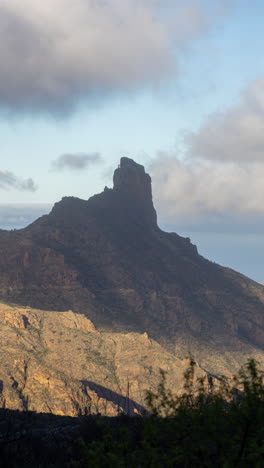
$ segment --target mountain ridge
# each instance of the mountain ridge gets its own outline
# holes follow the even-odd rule
[[[46,310],[62,311],[70,309],[84,314],[100,329],[115,332],[145,332],[167,349],[183,356],[189,351],[194,352],[204,362],[207,356],[231,350],[239,353],[240,349],[254,348],[260,351],[264,349],[264,287],[237,272],[213,263],[201,256],[189,238],[184,238],[175,233],[164,232],[158,226],[156,213],[152,200],[151,179],[142,166],[128,158],[122,158],[114,174],[114,186],[86,200],[66,196],[53,207],[49,215],[43,216],[24,229],[12,232],[0,231],[0,299],[5,302]]]
[[[98,414],[113,416],[122,412],[132,416],[145,414],[145,390],[156,390],[160,381],[160,368],[166,373],[167,386],[174,392],[182,392],[183,374],[188,366],[188,358],[171,353],[150,337],[146,332],[142,334],[133,332],[117,333],[97,330],[92,322],[84,315],[75,313],[71,310],[62,312],[46,311],[8,305],[0,302],[0,407],[23,411],[32,411],[72,416],[80,414]],[[248,358],[255,357],[264,365],[264,354],[253,349],[241,349],[239,357],[234,351],[225,355],[214,355],[212,363],[207,360],[207,365],[212,371],[197,362],[196,377],[213,377],[215,382],[219,380],[217,374],[224,373],[227,378],[232,376]],[[217,367],[218,373],[213,372]]]

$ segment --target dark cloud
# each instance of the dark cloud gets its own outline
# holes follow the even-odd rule
[[[82,98],[101,99],[112,93],[135,90],[159,82],[176,70],[175,57],[175,48],[183,48],[198,35],[205,31],[219,13],[219,7],[206,0],[189,0],[187,6],[184,0],[90,0],[47,0],[42,2],[34,0],[3,0],[0,4],[0,29],[1,33],[0,50],[1,71],[0,90],[0,107],[15,112],[64,112],[72,110]]]
[[[32,178],[25,179],[25,180],[18,177],[13,173],[8,171],[0,171],[0,189],[2,189],[7,190],[12,188],[21,191],[26,191],[35,192],[37,189],[37,185],[36,187],[35,183]]]
[[[66,169],[70,170],[77,171],[85,169],[89,166],[95,164],[102,163],[103,159],[100,153],[78,153],[74,154],[72,153],[68,153],[60,156],[54,161],[53,161],[51,166],[52,170],[59,171]]]

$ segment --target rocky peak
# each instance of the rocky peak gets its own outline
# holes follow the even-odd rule
[[[93,218],[101,219],[102,223],[108,226],[118,224],[127,224],[140,225],[144,227],[152,228],[157,226],[157,216],[153,205],[152,196],[151,177],[145,171],[144,167],[131,159],[126,157],[122,157],[120,163],[113,176],[113,189],[105,188],[103,192],[93,196],[87,200],[82,200],[75,197],[63,197],[61,201],[55,204],[48,218],[55,220],[57,225],[61,221],[72,224],[76,224],[80,225],[86,222],[88,213],[92,214]]]
[[[152,198],[151,183],[151,179],[149,175],[145,173],[144,167],[133,160],[127,157],[123,157],[120,159],[120,163],[117,169],[115,170],[113,178],[114,190],[121,191],[125,193],[129,193],[134,196],[138,196],[138,191],[147,198],[153,199]]]
[[[133,210],[136,210],[137,214],[148,223],[156,226],[157,220],[156,212],[153,205],[152,196],[151,177],[145,171],[144,167],[128,157],[121,157],[119,167],[115,170],[113,178],[113,190],[118,194],[122,195],[123,199],[128,203]]]

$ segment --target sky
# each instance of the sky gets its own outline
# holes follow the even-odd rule
[[[1,65],[0,88],[0,229],[21,228],[51,209],[51,205],[67,194],[86,199],[102,191],[105,185],[112,186],[112,174],[122,156],[127,156],[144,165],[152,177],[154,201],[161,227],[191,238],[202,255],[216,262],[233,268],[258,281],[264,281],[264,93],[263,27],[264,0],[74,0],[0,0],[0,55]]]

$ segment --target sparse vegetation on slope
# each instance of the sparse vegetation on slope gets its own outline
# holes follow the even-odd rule
[[[100,413],[107,416],[117,415],[121,410],[133,415],[134,411],[142,413],[145,405],[144,395],[147,389],[153,390],[157,388],[160,368],[167,372],[167,382],[168,388],[180,391],[182,387],[182,374],[189,362],[170,352],[154,340],[149,338],[148,333],[119,333],[98,331],[86,316],[69,311],[64,312],[46,311],[0,304],[0,339],[1,343],[0,356],[0,407],[23,410],[29,410],[74,416],[84,412],[87,407],[92,414]],[[229,377],[238,370],[241,363],[245,361],[245,354],[242,350],[240,353],[210,354],[211,370],[215,359],[216,369],[212,374],[219,375],[219,366],[225,375]],[[206,377],[209,369],[196,365],[196,377]],[[252,356],[259,359],[264,368],[264,354],[260,351],[252,350]],[[127,398],[131,402],[127,406]]]
[[[0,442],[2,466],[13,468],[25,468],[29,466],[39,468],[165,468],[169,467],[174,468],[234,468],[262,468],[264,464],[264,395],[263,374],[255,360],[249,360],[232,381],[223,380],[216,386],[211,380],[195,376],[195,365],[192,360],[184,376],[184,391],[181,396],[173,394],[166,384],[166,375],[162,373],[160,383],[155,392],[148,392],[147,399],[152,414],[144,417],[129,417],[124,415],[112,418],[89,416],[70,418],[48,415],[40,415],[26,412],[22,413],[0,410]]]
[[[63,311],[71,309],[75,312],[85,314],[99,330],[124,333],[133,332],[141,334],[145,332],[169,351],[175,352],[177,356],[185,357],[189,349],[209,372],[223,372],[227,369],[215,355],[222,356],[226,353],[244,353],[243,360],[253,352],[263,351],[264,335],[264,287],[236,272],[212,263],[199,255],[197,249],[188,238],[162,231],[158,226],[156,213],[152,200],[151,179],[142,166],[127,158],[122,158],[114,174],[114,186],[86,200],[66,196],[54,206],[50,214],[42,217],[26,228],[15,232],[0,231],[0,300],[43,310]]]
[[[250,360],[240,369],[238,376],[229,381],[223,378],[219,383],[215,383],[212,378],[195,377],[195,362],[191,359],[190,364],[184,375],[184,392],[180,395],[175,395],[166,386],[166,375],[161,371],[161,380],[156,392],[147,391],[147,400],[151,415],[139,421],[132,421],[125,419],[113,422],[108,420],[97,422],[97,437],[88,443],[82,442],[82,458],[71,465],[77,468],[83,468],[87,466],[131,467],[158,468],[170,467],[177,468],[210,467],[243,468],[264,466],[264,393],[263,374],[255,360]]]

